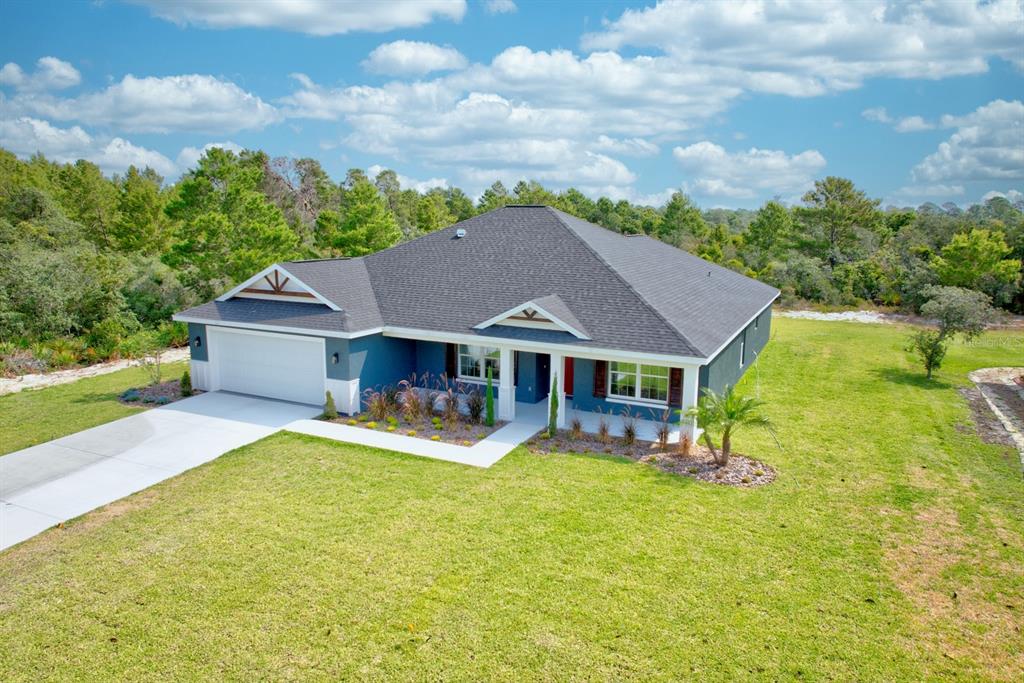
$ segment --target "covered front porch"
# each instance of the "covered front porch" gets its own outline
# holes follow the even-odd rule
[[[566,416],[567,429],[574,417],[580,418],[583,431],[590,434],[597,434],[602,416],[609,427],[609,434],[615,437],[621,437],[626,419],[621,413],[602,414],[570,408]],[[517,402],[514,421],[542,427],[547,425],[549,402],[545,400],[538,403]],[[636,429],[636,439],[644,441],[657,441],[661,421],[637,417],[648,414],[640,410],[632,410]],[[678,443],[684,430],[680,423],[680,419],[677,415],[669,425],[669,443]]]

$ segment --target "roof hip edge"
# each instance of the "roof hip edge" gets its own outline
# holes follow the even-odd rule
[[[617,269],[613,266],[570,226],[563,218],[560,211],[550,206],[545,207],[553,214],[558,222],[563,228],[571,233],[602,263],[629,289],[648,310],[660,320],[686,344],[693,351],[703,355],[707,354],[701,349],[663,315],[634,287],[625,279]],[[600,226],[595,226],[602,230],[608,230]]]

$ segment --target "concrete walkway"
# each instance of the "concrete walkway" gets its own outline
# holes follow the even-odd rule
[[[275,433],[289,423],[318,415],[322,408],[218,392],[212,392],[150,410],[0,457],[0,550],[31,537],[52,526],[119,499],[209,461],[229,451]]]
[[[286,426],[286,430],[344,442],[358,444],[467,465],[485,468],[494,464],[521,443],[539,431],[543,425],[524,422],[512,422],[497,430],[484,439],[469,447],[415,437],[322,421],[305,419],[294,422]]]

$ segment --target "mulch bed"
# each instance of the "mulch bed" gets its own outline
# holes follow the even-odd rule
[[[480,441],[507,424],[505,421],[496,421],[494,425],[490,427],[482,423],[474,425],[462,419],[454,425],[443,425],[440,430],[436,429],[434,424],[427,422],[409,423],[399,419],[397,425],[392,425],[385,421],[374,421],[364,414],[354,418],[341,415],[337,418],[325,421],[394,433],[400,435],[447,443],[454,445],[471,446]],[[434,435],[440,438],[433,439]]]
[[[686,458],[671,445],[668,450],[662,451],[656,442],[638,441],[628,446],[619,438],[613,438],[607,443],[600,442],[595,435],[586,434],[574,440],[569,432],[562,430],[553,438],[534,437],[526,444],[530,451],[539,454],[559,454],[572,453],[617,455],[648,464],[668,473],[685,476],[712,483],[744,487],[762,486],[775,480],[776,472],[770,465],[733,452],[726,467],[717,467],[710,452],[704,445],[693,444]]]
[[[157,384],[130,389],[122,393],[118,399],[121,403],[138,407],[155,407],[168,404],[186,398],[181,395],[180,386],[180,380],[175,379]],[[193,396],[203,392],[197,390],[193,390]]]

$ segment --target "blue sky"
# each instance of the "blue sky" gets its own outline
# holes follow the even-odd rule
[[[38,150],[57,160],[92,159],[108,173],[122,172],[128,164],[151,165],[171,180],[181,175],[207,145],[260,148],[273,155],[314,156],[337,179],[350,167],[393,167],[410,186],[457,185],[476,195],[497,178],[510,185],[520,178],[658,205],[676,188],[688,192],[701,206],[756,207],[773,196],[794,203],[816,177],[845,175],[888,204],[915,205],[924,201],[973,203],[995,191],[1019,200],[1024,189],[1024,11],[1021,0],[974,2],[720,2],[559,2],[428,0],[335,3],[307,0],[300,10],[276,0],[253,3],[225,1],[137,2],[8,2],[0,6],[0,144],[24,157]]]

